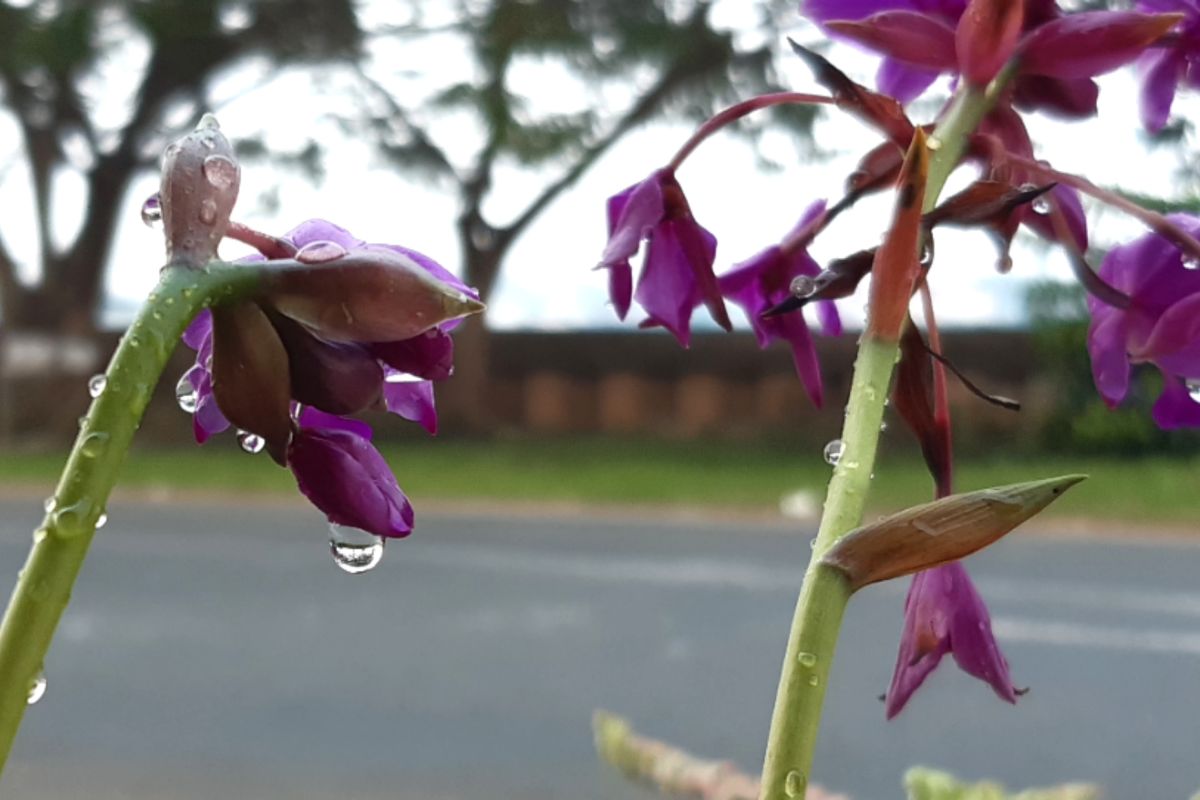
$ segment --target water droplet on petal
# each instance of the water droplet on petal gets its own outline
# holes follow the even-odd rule
[[[1040,214],[1046,214],[1050,213],[1050,205],[1045,196],[1039,196],[1032,201],[1031,205],[1033,212]]]
[[[844,442],[839,439],[835,439],[827,443],[823,451],[823,457],[826,462],[831,465],[836,466],[840,460],[844,452],[845,448]]]
[[[46,692],[47,686],[47,681],[43,672],[39,671],[33,680],[29,687],[27,695],[27,705],[33,705],[40,701]]]
[[[1195,402],[1200,403],[1200,379],[1188,379],[1185,384],[1190,399]]]
[[[921,267],[928,268],[932,264],[934,257],[934,249],[929,238],[927,238],[922,241],[919,257],[919,263]]]
[[[237,181],[239,174],[239,169],[236,163],[226,156],[220,155],[212,155],[205,158],[202,167],[202,172],[206,180],[214,187],[218,189],[228,189]]]
[[[258,435],[248,431],[240,430],[237,435],[237,440],[239,445],[243,451],[252,454],[258,454],[264,450],[266,443],[264,438]]]
[[[88,393],[93,399],[99,397],[103,392],[107,385],[107,377],[103,374],[96,374],[91,377],[88,382]]]
[[[384,551],[385,539],[356,528],[331,523],[330,551],[335,562],[340,569],[350,574],[362,574],[375,568],[381,561]]]
[[[144,224],[150,227],[154,227],[162,220],[162,210],[159,194],[155,193],[148,198],[143,204],[141,210],[141,218]]]
[[[314,264],[324,263],[336,260],[348,254],[344,247],[330,241],[314,241],[304,246],[297,252],[294,258],[301,263]]]
[[[807,786],[807,782],[802,772],[795,770],[787,772],[784,783],[784,791],[787,797],[792,798],[803,798],[805,794]]]
[[[811,668],[815,666],[818,660],[816,654],[809,652],[800,652],[797,657],[798,662],[805,667]]]
[[[198,404],[198,391],[187,376],[185,374],[177,383],[175,389],[175,395],[179,408],[186,413],[190,414],[194,413]]]
[[[198,213],[199,218],[201,222],[207,225],[212,225],[216,220],[216,203],[211,199],[205,199],[201,204]]]
[[[1200,256],[1193,254],[1183,254],[1181,257],[1181,262],[1184,269],[1191,270],[1195,270],[1200,269]]]
[[[101,512],[101,513],[96,520],[95,525],[95,529],[98,530],[102,528],[107,523],[108,519],[106,512]]]
[[[807,275],[797,275],[790,283],[789,290],[792,295],[797,298],[805,298],[811,295],[815,289],[815,282],[813,278]]]

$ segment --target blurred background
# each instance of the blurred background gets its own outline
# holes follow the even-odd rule
[[[786,47],[785,36],[816,46],[858,80],[870,83],[875,61],[804,24],[794,2],[666,0],[271,0],[0,1],[0,492],[5,514],[0,570],[15,578],[40,496],[50,488],[89,399],[86,388],[154,281],[163,254],[160,232],[139,219],[164,146],[211,110],[237,147],[244,168],[237,220],[279,234],[310,217],[327,217],[369,241],[398,243],[427,253],[480,289],[490,310],[456,334],[457,375],[437,388],[442,427],[436,440],[410,425],[379,419],[379,442],[421,515],[419,537],[395,547],[386,595],[400,607],[427,606],[430,627],[446,605],[466,616],[457,651],[434,628],[411,666],[445,702],[414,716],[446,737],[395,765],[399,776],[420,772],[409,795],[464,796],[483,790],[538,796],[621,794],[588,758],[586,714],[538,724],[537,687],[505,690],[529,701],[495,709],[470,741],[495,760],[466,775],[452,746],[476,718],[438,715],[489,673],[431,674],[449,652],[469,663],[475,638],[499,637],[501,674],[530,678],[521,654],[548,669],[554,657],[514,640],[528,635],[552,650],[595,626],[598,638],[562,651],[583,683],[637,684],[619,697],[693,746],[756,768],[790,604],[829,473],[820,451],[839,431],[864,296],[840,303],[847,334],[818,342],[828,401],[814,410],[796,381],[786,348],[759,351],[744,321],[732,335],[715,331],[699,313],[692,349],[614,319],[596,263],[605,243],[604,199],[664,164],[693,128],[718,108],[761,91],[817,88]],[[295,495],[289,474],[239,450],[231,434],[197,449],[172,387],[191,359],[180,351],[153,401],[115,502],[129,505],[97,542],[98,576],[80,590],[100,608],[94,621],[71,610],[59,668],[87,683],[100,668],[127,712],[147,665],[162,656],[157,643],[220,625],[195,615],[174,580],[160,577],[140,597],[122,594],[134,575],[171,575],[201,561],[221,574],[222,609],[260,608],[228,641],[214,633],[198,663],[231,675],[202,690],[164,683],[154,702],[182,701],[167,717],[202,713],[213,687],[235,683],[227,722],[212,719],[208,745],[178,737],[173,723],[156,740],[164,768],[135,781],[125,760],[157,725],[136,714],[119,726],[92,694],[38,712],[7,796],[77,796],[100,773],[89,797],[210,796],[306,796],[310,768],[352,796],[394,796],[396,781],[356,748],[263,744],[311,708],[291,689],[266,717],[238,717],[246,705],[235,662],[294,606],[242,577],[271,575],[286,598],[321,550],[323,524]],[[1013,611],[1006,630],[1030,663],[1095,669],[1094,654],[1168,653],[1177,677],[1195,669],[1194,598],[1158,570],[1183,570],[1177,549],[1195,529],[1200,435],[1158,431],[1147,413],[1158,392],[1156,372],[1140,373],[1128,405],[1109,411],[1094,393],[1085,346],[1088,313],[1063,256],[1019,237],[1011,275],[996,273],[994,246],[981,232],[939,232],[932,283],[948,356],[983,389],[1022,401],[1020,414],[988,406],[952,382],[960,489],[1070,471],[1094,475],[1051,513],[1045,532],[1105,533],[1106,542],[1013,545],[1018,556],[994,558],[993,588],[1018,606],[1039,595],[1023,576],[1043,570],[1066,587],[1036,602],[1099,614],[1167,614],[1167,627],[1142,619],[1052,621]],[[697,218],[719,237],[718,272],[780,239],[813,199],[840,197],[842,181],[875,135],[849,120],[789,107],[755,117],[704,145],[679,173]],[[1040,157],[1167,211],[1197,207],[1196,98],[1180,96],[1173,123],[1151,140],[1132,123],[1138,84],[1132,71],[1102,77],[1101,116],[1085,124],[1030,118]],[[868,780],[831,754],[828,783],[870,798],[899,785],[899,768],[915,759],[1020,783],[1106,777],[1132,791],[1151,772],[1083,739],[1071,775],[1056,771],[1030,738],[1028,756],[995,766],[966,744],[938,757],[973,703],[994,711],[981,688],[947,677],[942,712],[887,729],[873,705],[841,718],[834,692],[830,741],[844,741],[866,724],[889,764]],[[600,678],[646,605],[597,612],[602,595],[547,602],[560,588],[474,598],[472,571],[516,579],[526,574],[479,542],[513,541],[544,573],[593,574],[593,557],[614,559],[594,585],[676,586],[671,574],[730,558],[749,590],[723,572],[685,584],[711,613],[665,610],[642,636],[657,656]],[[304,641],[328,656],[280,664],[352,694],[355,710],[392,687],[383,674],[358,685],[352,650],[380,602],[367,587],[351,604],[337,580],[320,603],[301,601]],[[872,505],[880,512],[925,500],[931,491],[915,446],[897,418],[887,433]],[[880,600],[852,649],[877,665],[868,686],[843,687],[861,701],[884,687],[899,620],[899,589]],[[880,196],[840,218],[812,249],[822,262],[872,245],[882,232],[889,200]],[[1073,687],[1037,717],[1044,737],[1116,684],[1123,665],[1109,661],[1092,689]],[[655,709],[654,699],[699,652],[725,668],[696,684],[685,715]],[[757,651],[727,704],[734,736],[705,705],[737,662],[717,628]],[[1089,202],[1094,254],[1140,233],[1137,224]],[[1134,584],[1105,594],[1101,576],[1130,580],[1122,547],[1172,537]],[[137,604],[162,602],[140,624],[155,632],[132,644],[114,636]],[[489,731],[541,730],[529,751],[499,748]],[[416,577],[414,564],[455,573],[457,546],[467,549],[467,579]],[[910,112],[931,119],[950,89],[940,81]],[[560,768],[541,784],[525,771],[540,749]],[[277,653],[250,669],[245,684],[292,685],[264,667]],[[85,728],[104,718],[117,744],[64,734]],[[585,686],[569,685],[558,709],[590,707]],[[1181,770],[1159,787],[1181,793],[1200,779]],[[646,558],[668,577],[637,578]],[[774,602],[769,632],[756,610]],[[338,717],[350,738],[362,719]],[[554,750],[558,722],[572,744]],[[234,729],[236,748],[211,745]],[[769,565],[793,562],[783,579]]]

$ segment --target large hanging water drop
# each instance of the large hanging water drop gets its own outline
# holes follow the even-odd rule
[[[823,452],[823,457],[826,462],[831,465],[836,466],[839,462],[844,452],[845,448],[844,442],[839,439],[834,439],[825,446]]]
[[[383,558],[385,539],[356,528],[330,523],[330,551],[335,562],[340,569],[350,574],[362,574],[375,568]]]
[[[91,377],[88,382],[88,392],[91,398],[98,398],[103,392],[107,385],[107,377],[103,374],[96,374]]]
[[[197,408],[198,402],[198,391],[186,374],[177,382],[175,389],[175,395],[177,403],[180,409],[186,413],[193,414]]]
[[[47,686],[47,681],[43,672],[39,671],[30,685],[27,694],[27,705],[33,705],[40,701],[46,692]]]
[[[141,210],[141,218],[144,224],[149,227],[153,227],[162,220],[162,211],[160,197],[156,192],[148,198],[143,204]]]
[[[243,451],[252,454],[258,454],[264,450],[266,443],[264,438],[251,432],[242,430],[237,433],[237,440],[239,445]]]

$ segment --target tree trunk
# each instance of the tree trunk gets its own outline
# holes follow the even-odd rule
[[[486,325],[486,313],[467,319],[455,332],[455,372],[442,394],[445,419],[453,430],[470,433],[489,433],[495,431],[496,421],[490,401],[490,361],[491,332]],[[489,302],[498,275],[500,263],[508,243],[496,242],[492,248],[482,251],[464,236],[463,248],[464,280],[476,289],[485,303]]]

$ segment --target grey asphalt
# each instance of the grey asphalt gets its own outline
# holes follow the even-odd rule
[[[363,577],[340,573],[328,556],[323,522],[297,498],[291,506],[113,504],[46,665],[49,691],[30,711],[0,793],[5,800],[379,799],[620,800],[649,797],[593,758],[588,719],[596,706],[627,715],[643,731],[705,755],[732,758],[750,771],[759,768],[787,628],[811,533],[780,525],[424,514],[416,536],[390,545],[381,567]],[[814,780],[866,800],[901,797],[900,778],[907,765],[923,763],[1019,785],[1088,779],[1106,785],[1108,798],[1187,798],[1200,784],[1200,547],[1174,543],[1062,540],[1014,536],[968,562],[990,604],[1016,680],[1032,691],[1012,708],[945,662],[897,722],[885,723],[878,698],[890,676],[901,619],[902,584],[868,589],[852,603],[830,690]],[[25,556],[37,503],[0,501],[0,578],[6,594]]]

